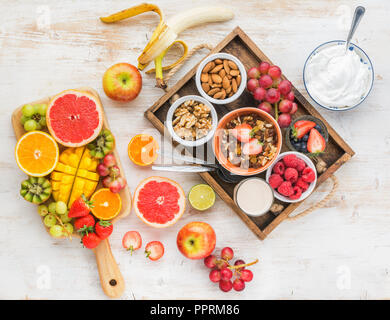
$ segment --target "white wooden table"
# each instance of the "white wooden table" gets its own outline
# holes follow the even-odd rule
[[[294,222],[285,221],[264,241],[258,240],[224,202],[218,198],[212,210],[202,214],[189,209],[175,226],[162,230],[153,229],[143,224],[134,214],[118,222],[110,239],[113,252],[126,281],[126,290],[123,299],[171,299],[180,298],[203,299],[328,299],[369,299],[390,297],[390,214],[390,136],[388,94],[390,83],[389,44],[390,30],[388,24],[389,2],[377,0],[366,1],[248,0],[244,2],[222,0],[213,2],[233,7],[236,15],[233,21],[186,30],[181,36],[191,48],[200,43],[216,44],[238,24],[283,71],[299,90],[307,97],[302,80],[302,69],[306,58],[314,47],[326,41],[345,38],[355,4],[365,5],[366,13],[353,40],[367,52],[373,62],[376,73],[373,91],[363,105],[353,111],[341,113],[319,110],[356,152],[356,156],[336,173],[340,183],[339,191],[326,207]],[[125,105],[108,100],[102,89],[102,75],[109,66],[119,62],[136,63],[136,59],[157,24],[158,17],[150,12],[116,25],[104,25],[97,18],[131,6],[130,1],[12,1],[0,0],[0,10],[3,14],[0,24],[0,104],[2,157],[0,161],[0,248],[0,299],[105,299],[99,280],[93,253],[82,248],[78,240],[70,241],[51,239],[45,231],[34,206],[21,199],[18,193],[24,175],[16,166],[13,153],[15,141],[10,121],[12,111],[19,105],[70,88],[90,86],[99,91],[117,142],[128,182],[132,191],[142,179],[156,173],[132,165],[127,156],[127,144],[133,135],[143,132],[157,133],[142,113],[164,93],[154,86],[154,79],[144,75],[143,93],[134,101]],[[176,234],[183,225],[194,220],[206,221],[214,227],[217,235],[217,247],[231,246],[245,261],[259,257],[261,262],[252,267],[254,279],[242,293],[224,293],[208,280],[208,272],[201,261],[192,261],[183,257],[176,248]],[[139,230],[145,242],[158,239],[166,245],[166,254],[158,263],[146,260],[141,251],[131,256],[121,247],[121,238],[127,230]],[[180,10],[211,3],[207,0],[197,1],[156,1],[168,16]],[[165,174],[180,183],[186,191],[202,180],[195,174]],[[170,82],[178,81],[205,53],[196,54]],[[309,201],[318,200],[331,185],[326,183]]]

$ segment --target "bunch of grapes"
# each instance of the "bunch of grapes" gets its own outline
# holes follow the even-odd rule
[[[295,96],[292,90],[292,85],[290,81],[281,79],[282,71],[278,66],[270,64],[262,61],[258,67],[252,67],[248,72],[248,79],[247,88],[251,94],[252,93],[255,100],[261,102],[258,106],[258,108],[274,116],[281,128],[285,128],[289,126],[291,122],[291,115],[295,113],[298,107],[294,100]],[[271,108],[273,104],[275,108]]]
[[[220,260],[216,255],[210,255],[204,259],[205,266],[211,269],[209,276],[210,280],[215,283],[219,283],[219,288],[225,292],[229,292],[232,288],[237,291],[242,291],[245,287],[245,282],[250,282],[253,278],[253,272],[245,268],[258,262],[258,259],[250,263],[246,264],[243,260],[239,259],[235,261],[233,266],[228,262],[233,259],[234,255],[233,251],[230,247],[226,247],[221,250],[221,256]]]
[[[43,204],[38,207],[38,212],[40,216],[44,217],[43,222],[46,227],[49,228],[49,232],[52,236],[57,238],[64,236],[69,237],[73,232],[73,226],[71,222],[71,218],[69,218],[68,213],[68,209],[66,203],[62,201],[58,201],[56,202],[52,202],[48,205]]]
[[[97,167],[97,172],[99,176],[104,177],[102,182],[104,187],[109,188],[111,192],[116,193],[120,192],[127,185],[127,181],[121,174],[120,169],[117,165],[115,157],[113,154],[107,154],[102,160],[100,164]]]
[[[42,128],[46,127],[46,117],[47,105],[45,104],[34,104],[36,105],[27,104],[22,107],[22,112],[21,123],[24,127],[25,131],[41,130]]]

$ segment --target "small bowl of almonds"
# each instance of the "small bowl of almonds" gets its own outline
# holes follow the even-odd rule
[[[167,113],[166,126],[169,133],[175,141],[185,146],[190,147],[200,146],[210,140],[215,133],[218,122],[218,117],[214,107],[210,102],[200,96],[192,95],[188,95],[178,99],[172,104]]]
[[[215,104],[227,104],[232,102],[238,98],[243,92],[246,86],[247,78],[247,74],[244,65],[235,56],[225,53],[216,53],[205,58],[198,67],[195,79],[197,89],[204,98]]]

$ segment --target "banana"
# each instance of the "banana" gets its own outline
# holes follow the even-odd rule
[[[156,73],[157,86],[162,88],[166,87],[162,76],[163,70],[168,70],[172,68],[182,61],[187,54],[188,49],[186,44],[180,40],[176,40],[179,34],[185,30],[205,23],[226,21],[232,19],[234,15],[233,11],[227,8],[211,6],[201,7],[188,10],[177,14],[166,20],[162,12],[159,7],[153,4],[144,3],[119,12],[109,16],[100,18],[103,23],[112,23],[141,14],[145,12],[153,11],[159,15],[160,19],[158,26],[154,31],[150,40],[138,58],[138,69],[143,70],[151,61],[155,60],[155,69],[150,70]],[[162,67],[162,59],[171,47],[177,43],[183,46],[184,52],[182,56],[174,63],[166,67]]]

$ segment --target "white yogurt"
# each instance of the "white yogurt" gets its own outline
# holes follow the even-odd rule
[[[259,216],[267,212],[270,208],[273,202],[274,198],[273,192],[270,186],[263,179],[257,178],[248,178],[236,186],[234,194],[235,202],[241,209],[243,211],[249,215],[254,216]]]
[[[336,44],[320,50],[310,58],[306,65],[305,74],[306,87],[312,98],[322,105],[329,107],[340,108],[354,106],[366,95],[370,88],[370,80],[371,72],[368,65],[361,62],[361,59],[354,49],[345,51],[345,46]]]

